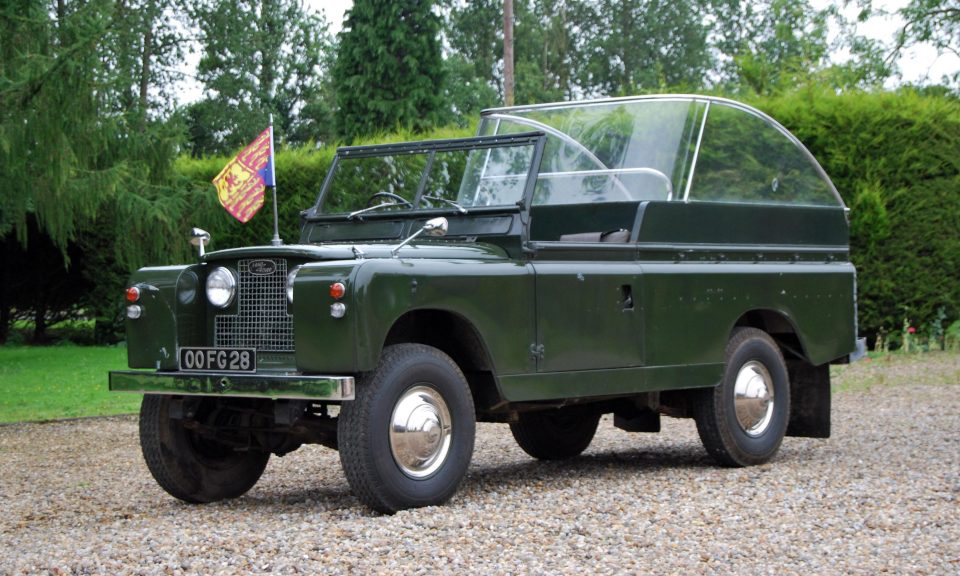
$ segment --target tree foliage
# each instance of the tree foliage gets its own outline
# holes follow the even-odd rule
[[[333,134],[329,100],[328,70],[332,45],[325,18],[304,8],[300,0],[202,0],[193,4],[189,14],[200,30],[201,55],[196,78],[203,84],[204,97],[187,109],[191,152],[195,155],[227,153],[250,141],[267,125],[273,113],[277,140],[293,144],[329,140]]]
[[[712,64],[712,59],[707,40],[708,28],[703,25],[702,16],[704,3],[697,1],[628,0],[623,1],[602,0],[585,4],[579,11],[578,25],[583,26],[582,67],[578,72],[578,82],[590,94],[621,95],[652,91],[669,86],[703,87]]]
[[[827,85],[840,89],[878,85],[891,74],[890,65],[884,61],[880,44],[857,35],[835,8],[815,9],[808,1],[768,0],[681,0],[666,2],[659,0],[518,0],[515,4],[516,101],[527,103],[652,92],[718,90],[737,93],[775,94],[803,85]],[[502,93],[502,34],[499,27],[501,3],[491,0],[473,2],[446,0],[443,4],[445,38],[449,46],[448,59],[473,63],[473,76]],[[831,49],[844,47],[855,57],[841,65],[830,60]],[[830,23],[839,25],[840,40],[829,39]],[[461,78],[470,70],[460,67]],[[470,108],[454,103],[457,110]]]
[[[916,44],[928,43],[934,46],[940,54],[948,53],[960,57],[960,5],[954,0],[912,0],[898,12],[905,22],[897,35],[893,50],[894,55],[898,55],[905,47]],[[955,70],[952,75],[953,82],[960,81],[960,70]]]
[[[357,0],[347,14],[344,30],[339,34],[339,51],[333,73],[337,107],[336,124],[338,134],[350,142],[358,137],[399,128],[410,128],[420,131],[439,124],[444,115],[443,89],[444,79],[440,40],[441,20],[433,9],[433,2],[420,0]]]
[[[0,171],[6,180],[0,199],[0,239],[6,244],[2,256],[18,259],[17,250],[27,251],[27,261],[50,263],[48,245],[59,251],[59,268],[82,272],[80,241],[97,237],[112,239],[105,246],[109,265],[126,270],[143,262],[149,255],[173,251],[167,231],[175,228],[184,203],[174,184],[175,174],[169,169],[177,150],[178,131],[175,124],[150,120],[140,97],[124,101],[118,96],[130,93],[129,69],[118,65],[114,35],[130,22],[123,19],[115,3],[104,0],[59,2],[54,13],[38,0],[21,0],[6,4],[0,14],[0,52],[3,56],[0,85]],[[8,322],[14,308],[23,308],[25,303],[4,289],[0,303],[0,316]],[[50,299],[33,301],[39,315],[55,314]],[[26,269],[42,282],[49,269],[38,266]],[[85,302],[93,315],[99,316],[101,302]],[[144,17],[140,25],[149,27],[157,21]],[[0,339],[6,334],[7,324],[0,321]],[[114,239],[139,237],[137,242],[118,242]],[[128,32],[142,38],[147,28]],[[4,260],[0,269],[13,270]],[[154,233],[137,237],[146,229]]]
[[[719,45],[730,59],[725,66],[734,86],[744,87],[758,94],[772,94],[799,84],[805,75],[824,66],[828,55],[828,10],[815,10],[807,0],[760,0],[755,2],[737,2],[731,20],[722,21],[722,41]]]

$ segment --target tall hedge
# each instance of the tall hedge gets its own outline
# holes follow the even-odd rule
[[[750,102],[776,118],[802,140],[823,165],[851,210],[851,256],[858,269],[860,333],[873,339],[880,331],[899,332],[905,319],[919,330],[928,330],[942,308],[948,323],[960,317],[960,102],[950,97],[921,95],[911,91],[872,93],[833,94],[809,91]],[[269,202],[248,225],[237,224],[218,204],[210,181],[230,158],[180,159],[176,169],[197,183],[197,199],[189,221],[214,233],[213,249],[268,243],[273,234]],[[316,150],[298,149],[281,151],[276,159],[282,237],[290,244],[299,238],[299,211],[314,204],[324,175],[332,160],[334,149],[329,147]],[[378,142],[471,135],[473,128],[440,130],[424,135],[398,134],[376,138]]]
[[[860,333],[872,339],[882,332],[898,332],[906,321],[922,332],[932,333],[941,308],[946,315],[946,324],[960,316],[960,101],[949,97],[922,95],[906,89],[898,92],[842,94],[802,92],[753,103],[779,120],[806,144],[824,167],[851,210],[851,253],[858,270]]]

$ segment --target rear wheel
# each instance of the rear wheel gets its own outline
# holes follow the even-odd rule
[[[723,466],[744,466],[760,464],[769,461],[777,452],[785,435],[790,411],[789,378],[783,357],[777,345],[769,335],[755,328],[737,328],[732,335],[725,351],[726,365],[722,382],[715,388],[699,392],[694,403],[694,415],[701,440],[710,455]]]
[[[521,413],[517,422],[509,424],[511,431],[518,444],[526,453],[535,458],[545,460],[556,460],[569,458],[581,454],[590,444],[597,430],[601,414],[577,407],[569,407],[553,410]]]
[[[404,509],[441,504],[453,496],[466,473],[472,456],[475,432],[475,413],[471,394],[465,378],[454,361],[438,349],[418,344],[401,344],[385,348],[377,369],[358,383],[355,400],[343,404],[338,421],[339,453],[344,472],[354,492],[363,503],[377,511],[391,513]]]
[[[254,486],[262,474],[270,457],[268,452],[236,448],[188,429],[182,420],[170,418],[171,397],[145,394],[142,402],[139,422],[141,447],[148,468],[159,485],[172,496],[190,503],[206,503],[240,496]],[[219,420],[227,416],[215,400],[202,400],[194,417],[200,424],[214,426],[227,423]]]

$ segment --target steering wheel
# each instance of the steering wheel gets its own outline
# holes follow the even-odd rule
[[[367,207],[371,207],[377,198],[388,198],[394,200],[394,204],[402,204],[412,208],[413,204],[409,201],[394,193],[385,191],[380,191],[370,196],[366,204]]]

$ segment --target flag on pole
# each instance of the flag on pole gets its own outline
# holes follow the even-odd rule
[[[263,205],[265,186],[275,186],[273,137],[271,125],[229,162],[213,180],[218,194],[218,200],[231,215],[242,223],[248,222]]]

